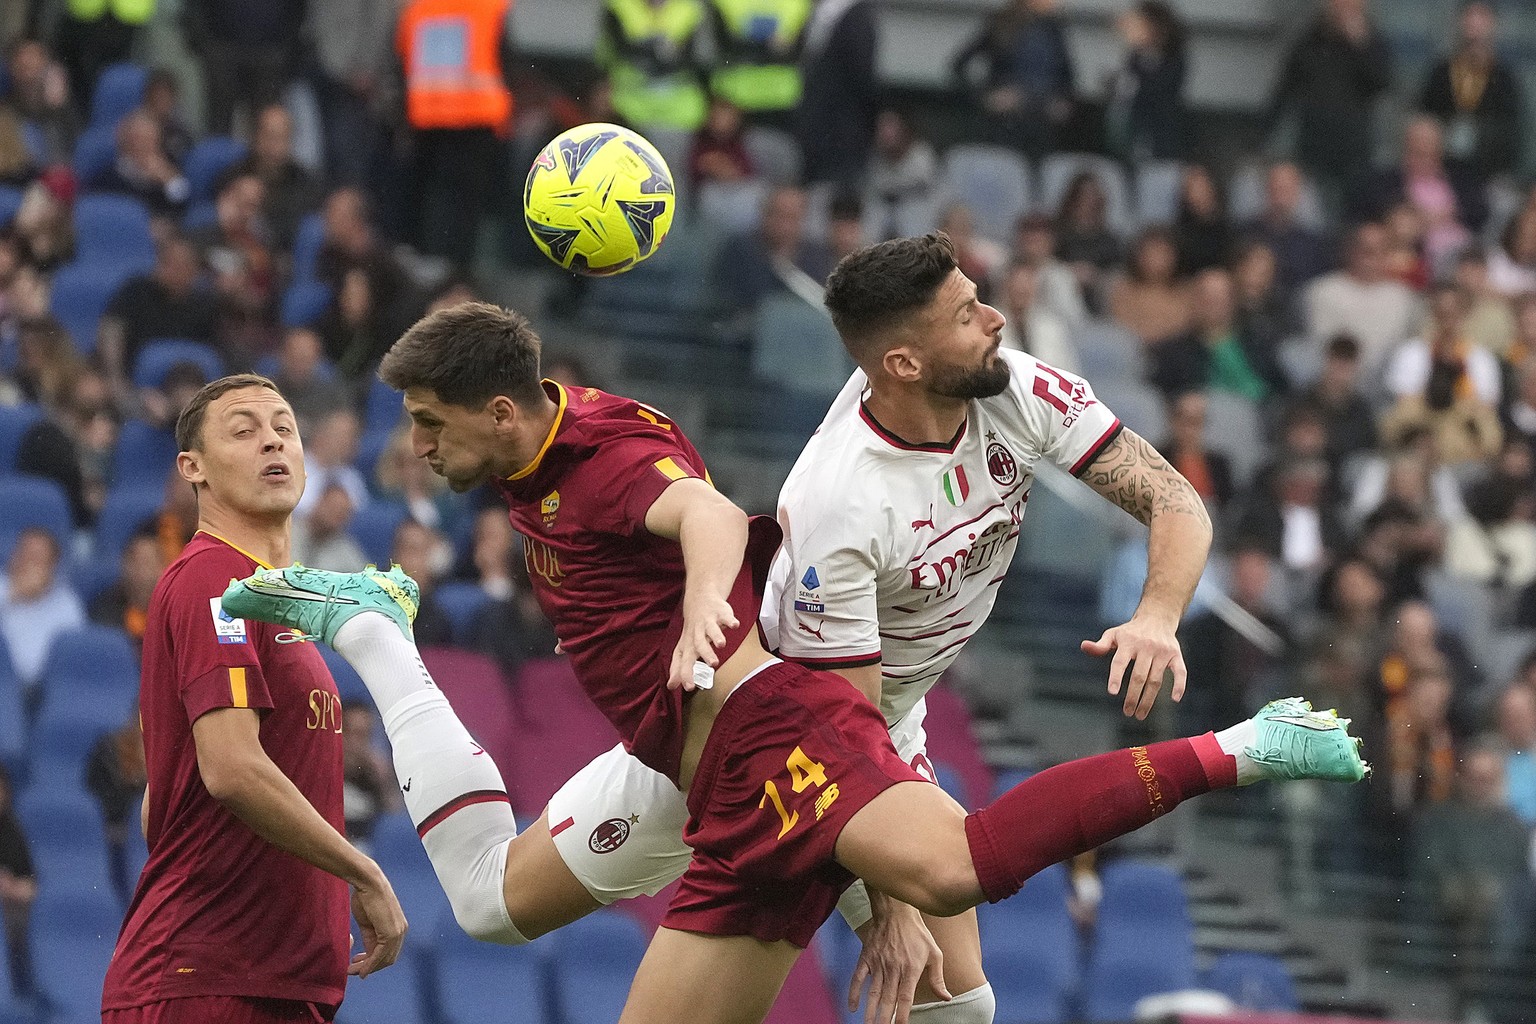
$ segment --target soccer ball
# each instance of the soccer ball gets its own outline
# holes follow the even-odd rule
[[[537,246],[560,267],[591,276],[611,275],[629,269],[657,251],[673,220],[676,199],[673,178],[662,156],[643,136],[615,124],[586,123],[558,135],[538,154],[527,177],[524,194],[525,221]]]

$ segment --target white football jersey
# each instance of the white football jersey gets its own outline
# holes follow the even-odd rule
[[[829,669],[880,663],[883,677],[882,712],[892,727],[909,714],[990,614],[999,585],[1013,556],[1037,461],[1044,458],[1077,476],[1122,429],[1119,420],[1096,399],[1086,381],[1019,352],[1002,350],[1013,374],[1008,389],[996,397],[972,401],[966,422],[951,443],[911,445],[882,428],[863,405],[868,379],[856,370],[790,472],[780,494],[778,518],[785,534],[764,605],[764,627],[782,655],[804,664]]]

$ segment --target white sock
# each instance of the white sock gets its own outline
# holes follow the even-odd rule
[[[1243,786],[1260,780],[1262,776],[1257,765],[1244,753],[1245,748],[1250,746],[1256,741],[1256,726],[1251,718],[1214,734],[1222,751],[1234,757],[1236,762],[1237,776],[1237,786]]]
[[[370,693],[381,717],[387,722],[391,710],[398,701],[414,693],[437,689],[421,660],[417,646],[404,636],[394,621],[382,613],[366,611],[354,616],[339,628],[332,647],[357,671]]]
[[[996,1008],[996,999],[989,983],[967,992],[955,995],[948,1002],[940,1001],[913,1005],[910,1014],[911,1024],[993,1024]]]
[[[511,945],[527,942],[507,915],[503,890],[508,843],[516,834],[516,824],[498,767],[460,722],[447,699],[427,678],[427,683],[412,694],[395,700],[381,717],[393,749],[395,769],[410,817],[416,828],[428,827],[421,840],[460,926],[475,939]]]

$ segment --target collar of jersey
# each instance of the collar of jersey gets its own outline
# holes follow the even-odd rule
[[[204,534],[230,547],[251,560],[264,569],[274,569],[272,565],[242,548],[228,539],[209,530],[200,529],[195,532]]]
[[[859,415],[875,434],[890,445],[901,450],[945,454],[953,454],[964,436],[968,427],[969,418],[962,422],[954,437],[948,442],[928,442],[916,444],[907,441],[880,424],[862,400],[859,405]]]
[[[543,458],[551,446],[562,423],[568,402],[566,387],[545,378],[541,383],[547,393],[552,386],[557,393],[558,408],[557,413],[539,450],[529,464],[508,478],[509,481],[521,480],[533,474],[538,468]]]

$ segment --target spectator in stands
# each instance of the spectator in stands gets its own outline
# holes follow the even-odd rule
[[[1356,555],[1347,555],[1334,563],[1319,580],[1317,606],[1320,620],[1314,639],[1316,650],[1341,652],[1342,661],[1332,668],[1347,668],[1355,674],[1331,675],[1338,698],[1329,697],[1327,706],[1358,708],[1362,715],[1375,715],[1379,701],[1375,688],[1367,678],[1381,640],[1386,593],[1384,581],[1370,562]]]
[[[1511,218],[1500,235],[1500,243],[1488,255],[1488,276],[1491,289],[1511,299],[1536,290],[1536,209],[1526,205]]]
[[[1425,114],[1412,118],[1405,131],[1401,164],[1375,174],[1357,207],[1366,219],[1383,217],[1390,208],[1405,201],[1423,217],[1425,254],[1435,271],[1449,269],[1450,260],[1470,241],[1470,230],[1480,230],[1489,215],[1483,185],[1462,172],[1447,168],[1444,159],[1444,134],[1439,121]]]
[[[1481,247],[1473,245],[1463,250],[1456,259],[1453,279],[1469,298],[1470,304],[1465,327],[1468,338],[1473,344],[1490,352],[1502,359],[1507,359],[1515,342],[1516,326],[1514,310],[1510,302],[1493,287],[1489,277],[1486,253]]]
[[[209,379],[200,363],[179,360],[168,369],[163,379],[158,385],[139,389],[136,395],[136,408],[141,418],[153,425],[168,432],[172,430],[174,423],[182,408]]]
[[[1356,185],[1369,167],[1374,144],[1374,108],[1378,96],[1390,87],[1393,78],[1388,43],[1371,23],[1367,12],[1368,0],[1326,0],[1325,8],[1285,57],[1270,105],[1271,125],[1293,110],[1297,118],[1297,157],[1307,171],[1340,196]]]
[[[323,197],[319,181],[293,158],[293,119],[283,103],[270,103],[257,112],[250,153],[240,165],[241,170],[259,178],[263,185],[262,216],[276,248],[284,252],[291,248],[301,220],[319,207]]]
[[[109,876],[120,905],[125,911],[131,900],[136,880],[130,866],[128,846],[138,834],[137,820],[147,781],[143,736],[136,702],[126,721],[115,729],[101,734],[94,743],[82,768],[84,789],[97,801],[103,820]]]
[[[11,376],[23,399],[40,404],[51,413],[61,412],[66,405],[71,384],[85,369],[85,362],[75,348],[72,340],[59,322],[50,315],[22,320],[16,325],[16,362]]]
[[[990,142],[1019,148],[1028,156],[1035,159],[1057,148],[1062,134],[1075,112],[1075,73],[1063,26],[1056,10],[1058,0],[1011,0],[993,13],[953,59],[953,73],[963,89],[977,97],[986,116]]]
[[[1180,160],[1186,151],[1184,90],[1187,68],[1185,29],[1173,7],[1163,0],[1142,0],[1121,15],[1116,24],[1125,50],[1120,67],[1110,81],[1105,116],[1107,149],[1128,163],[1150,160]]]
[[[1180,628],[1190,677],[1185,699],[1177,707],[1180,734],[1221,728],[1219,723],[1287,692],[1290,631],[1283,618],[1284,608],[1274,594],[1277,567],[1267,552],[1257,547],[1239,547],[1230,557],[1228,572],[1228,593],[1234,602],[1275,635],[1279,642],[1278,648],[1266,648],[1212,613],[1191,618]]]
[[[1093,296],[1100,293],[1108,274],[1117,267],[1122,255],[1122,247],[1108,220],[1108,196],[1097,174],[1091,171],[1082,171],[1069,182],[1056,215],[1057,257],[1072,268],[1085,295]]]
[[[939,229],[948,234],[955,247],[957,264],[962,273],[976,283],[979,301],[988,303],[991,299],[991,286],[994,275],[1001,271],[1007,255],[1000,245],[976,234],[972,211],[963,203],[955,202],[948,205],[941,214],[938,225]]]
[[[1437,615],[1427,602],[1411,599],[1400,604],[1395,611],[1395,622],[1379,659],[1378,703],[1391,712],[1409,692],[1416,674],[1431,672],[1444,676],[1450,686],[1449,704],[1446,713],[1448,723],[1453,721],[1458,735],[1471,734],[1475,721],[1474,713],[1480,674],[1464,640],[1452,631],[1442,628]]]
[[[834,266],[843,258],[864,247],[872,241],[865,236],[863,201],[857,191],[847,190],[835,194],[829,203],[826,239],[830,260]]]
[[[1468,516],[1449,524],[1445,552],[1445,570],[1459,577],[1475,580],[1487,587],[1496,600],[1503,601],[1536,583],[1536,486],[1530,442],[1520,435],[1507,436],[1489,475],[1468,484],[1464,493]]]
[[[219,320],[213,298],[200,286],[201,266],[198,250],[191,240],[175,232],[162,236],[156,244],[156,262],[151,273],[128,278],[109,301],[98,324],[96,348],[100,364],[122,397],[131,393],[131,377],[139,354],[149,341],[161,339],[185,339],[217,345]]]
[[[1388,277],[1398,281],[1416,293],[1423,293],[1436,277],[1436,271],[1426,254],[1427,220],[1417,206],[1405,200],[1387,208],[1381,222],[1385,228],[1387,243],[1385,259]]]
[[[118,578],[92,600],[89,606],[89,617],[92,622],[123,630],[135,644],[136,649],[141,648],[146,626],[148,608],[155,586],[168,564],[160,544],[156,524],[150,519],[139,526],[128,539],[120,554]]]
[[[1055,257],[1055,235],[1052,220],[1041,214],[1025,214],[1015,223],[1010,263],[1029,267],[1036,272],[1036,302],[1059,319],[1070,329],[1076,329],[1088,319],[1088,313],[1082,291],[1072,270]]]
[[[1158,448],[1172,466],[1184,476],[1206,504],[1215,520],[1233,496],[1234,486],[1232,467],[1226,456],[1209,448],[1206,438],[1208,403],[1205,393],[1198,390],[1188,390],[1172,396],[1168,403],[1169,436]]]
[[[74,108],[67,73],[42,42],[34,38],[21,38],[12,43],[8,50],[7,75],[9,86],[5,101],[27,124],[35,127],[44,151],[36,156],[42,166],[69,163],[80,126],[79,117]]]
[[[361,334],[321,330],[327,355],[344,379],[364,378],[385,349],[415,319],[420,310],[421,302],[403,266],[375,229],[366,198],[360,190],[346,186],[329,194],[323,207],[324,240],[317,258],[317,276],[332,286],[340,298],[350,272],[359,271],[366,279],[366,289],[355,283],[349,301],[353,327],[365,323],[370,326]],[[332,322],[347,325],[347,317],[338,306]],[[366,313],[359,317],[358,310],[366,305]]]
[[[470,625],[471,646],[496,660],[509,679],[526,660],[554,657],[557,644],[552,629],[539,607],[527,579],[526,568],[518,540],[503,509],[487,507],[476,516],[471,548],[473,571],[481,588],[492,598],[478,613]]]
[[[938,163],[934,148],[929,141],[917,135],[907,117],[896,110],[886,108],[877,117],[873,149],[866,179],[866,202],[879,211],[879,241],[910,234],[925,215],[930,215],[938,173]]]
[[[1285,570],[1297,577],[1316,578],[1343,545],[1344,533],[1332,506],[1326,499],[1329,475],[1326,463],[1319,459],[1292,461],[1281,467],[1266,480],[1267,486],[1251,488],[1240,504],[1234,533],[1239,543],[1259,548],[1280,561]]]
[[[1438,524],[1454,522],[1467,514],[1456,475],[1442,460],[1432,432],[1424,426],[1409,426],[1398,436],[1385,438],[1386,449],[1359,462],[1352,474],[1352,491],[1349,504],[1351,517],[1358,521],[1367,513],[1383,504],[1395,502],[1406,505],[1412,512]]]
[[[436,588],[452,569],[454,557],[452,545],[441,532],[407,517],[396,529],[390,556],[418,583],[421,590],[417,616],[413,629],[419,646],[448,645],[453,641],[451,621],[436,599]]]
[[[1191,275],[1209,268],[1225,266],[1231,255],[1234,243],[1234,232],[1228,220],[1225,196],[1209,168],[1201,164],[1189,164],[1184,169],[1181,181],[1179,203],[1175,223],[1175,235],[1179,256],[1180,274]]]
[[[1496,735],[1502,757],[1506,786],[1506,800],[1509,807],[1528,828],[1536,829],[1536,691],[1522,685],[1508,685],[1500,693],[1496,708]]]
[[[1191,324],[1191,297],[1186,283],[1177,276],[1177,251],[1173,236],[1168,229],[1154,226],[1143,230],[1132,245],[1130,255],[1124,274],[1113,281],[1108,292],[1108,312],[1114,320],[1137,336],[1149,348],[1176,337],[1188,330]]]
[[[295,510],[295,517],[305,516],[332,482],[340,485],[351,499],[351,509],[361,509],[369,503],[369,493],[365,479],[355,465],[361,436],[361,424],[357,415],[351,408],[342,408],[329,413],[315,425],[305,442],[307,484],[304,495]],[[304,563],[320,568],[330,568],[316,563]],[[351,568],[337,571],[356,571]]]
[[[737,238],[724,247],[717,269],[717,277],[728,300],[739,310],[752,309],[767,295],[783,289],[803,288],[806,278],[819,288],[832,268],[830,253],[823,244],[809,237],[806,232],[808,199],[804,190],[789,185],[773,188],[765,200],[758,231]]]
[[[1272,486],[1277,476],[1287,465],[1302,461],[1327,460],[1327,426],[1325,418],[1314,406],[1306,403],[1296,403],[1284,409],[1278,421],[1278,436],[1272,440],[1268,456],[1254,474],[1249,486],[1257,492]],[[1330,506],[1337,504],[1337,481],[1333,466],[1329,463],[1329,477],[1326,487],[1326,500]]]
[[[1385,384],[1395,403],[1382,422],[1383,435],[1390,438],[1410,425],[1425,425],[1434,432],[1441,459],[1450,464],[1485,461],[1498,451],[1502,433],[1497,414],[1502,382],[1498,361],[1492,354],[1472,344],[1465,335],[1465,321],[1469,305],[1466,294],[1452,282],[1436,286],[1431,297],[1430,318],[1423,335],[1400,346],[1387,365]]]
[[[876,57],[878,28],[875,0],[840,0],[836,3],[820,2],[812,9],[803,37],[801,53],[803,92],[796,118],[796,133],[804,158],[803,181],[809,185],[828,182],[851,190],[861,187],[874,142],[879,105]]]
[[[404,504],[414,522],[446,534],[452,534],[462,512],[461,506],[449,490],[444,479],[431,471],[425,460],[417,457],[413,449],[409,427],[400,427],[392,433],[388,444],[380,455],[375,472],[378,493],[381,497]],[[558,363],[552,360],[546,367],[546,376],[561,382],[566,381],[551,374],[560,370]]]
[[[1207,389],[1232,393],[1258,404],[1284,387],[1283,377],[1272,352],[1263,351],[1243,334],[1238,318],[1231,275],[1223,269],[1211,268],[1198,273],[1191,284],[1191,332],[1151,348],[1151,381],[1170,396],[1191,389]]]
[[[217,187],[215,200],[216,222],[188,234],[213,274],[219,321],[218,337],[221,349],[237,364],[249,364],[259,355],[275,347],[279,269],[270,231],[263,214],[267,191],[262,179],[250,171],[234,168],[224,174]]]
[[[346,704],[342,712],[343,810],[348,840],[365,852],[370,852],[372,836],[379,818],[396,810],[401,804],[394,774],[387,755],[376,746],[374,739],[377,722],[376,712],[369,703],[352,701]]]
[[[60,571],[62,552],[54,534],[40,527],[28,527],[20,532],[8,560],[4,577],[0,579],[0,631],[10,651],[12,666],[22,686],[24,703],[30,714],[35,714],[42,697],[43,671],[50,647],[57,636],[86,623],[84,608]]]
[[[154,12],[154,0],[143,3],[64,4],[55,31],[55,44],[62,62],[69,69],[71,89],[83,111],[88,108],[93,98],[94,87],[101,72],[111,65],[129,60],[140,30]]]
[[[26,127],[18,114],[4,101],[0,99],[0,184],[15,187],[24,186],[40,172],[36,159],[28,145]]]
[[[37,895],[37,879],[28,841],[15,811],[10,775],[0,764],[0,922],[3,926],[12,992],[21,1000],[34,1003],[41,994],[36,986],[31,953],[30,924],[31,909]]]
[[[71,440],[80,468],[85,504],[93,520],[102,508],[120,428],[120,413],[114,402],[110,386],[100,373],[87,370],[71,380],[66,400],[58,419]]]
[[[1388,276],[1386,231],[1379,223],[1358,225],[1348,241],[1345,268],[1312,281],[1305,293],[1307,330],[1321,348],[1324,340],[1345,332],[1355,338],[1360,347],[1363,381],[1375,380],[1392,349],[1408,337],[1418,314],[1418,303],[1410,289]]]
[[[357,572],[369,560],[361,547],[348,531],[358,506],[349,488],[336,478],[329,476],[318,482],[312,479],[306,485],[305,496],[316,495],[308,503],[308,510],[302,516],[296,512],[293,520],[292,553],[294,561],[310,567],[341,572]]]
[[[1000,335],[1002,347],[1027,352],[1049,365],[1074,373],[1080,372],[1080,363],[1066,324],[1051,310],[1038,300],[1040,270],[1026,264],[1012,264],[1004,274],[999,308],[1005,313],[1006,322]]]
[[[708,8],[713,34],[715,60],[709,88],[713,94],[723,96],[745,111],[751,120],[787,130],[802,92],[802,71],[798,65],[811,6],[803,0],[758,0],[749,7],[720,0],[709,0]]]
[[[1282,161],[1271,164],[1265,176],[1264,205],[1258,217],[1243,227],[1244,234],[1268,244],[1275,254],[1280,285],[1285,295],[1291,296],[1311,281],[1331,269],[1334,263],[1331,241],[1320,231],[1303,223],[1301,209],[1305,183],[1300,169],[1293,163]]]
[[[12,224],[13,231],[22,244],[27,265],[35,273],[18,275],[17,285],[30,288],[39,314],[47,309],[46,281],[38,274],[53,271],[70,259],[74,250],[74,233],[71,207],[75,186],[72,174],[63,167],[49,170],[24,190],[22,204]]]
[[[726,100],[715,96],[710,102],[706,118],[693,139],[689,157],[689,173],[692,186],[696,189],[706,183],[735,183],[752,178],[755,170],[744,142],[744,121],[741,110]]]
[[[1455,50],[1436,64],[1426,80],[1420,102],[1421,109],[1439,119],[1446,129],[1447,150],[1450,166],[1467,172],[1482,187],[1494,176],[1514,172],[1520,163],[1522,135],[1519,122],[1522,106],[1521,88],[1515,73],[1496,52],[1497,15],[1491,3],[1475,0],[1463,5],[1459,19],[1459,37]]]
[[[187,124],[180,100],[180,87],[175,76],[165,68],[155,68],[147,75],[141,109],[159,124],[163,149],[172,162],[181,167],[193,146],[194,138]]]
[[[165,152],[159,123],[144,110],[134,110],[118,123],[116,131],[116,156],[114,162],[84,186],[89,189],[128,195],[143,202],[152,214],[174,218],[180,216],[190,197],[190,186],[186,178]]]
[[[1249,239],[1239,244],[1230,265],[1240,333],[1256,351],[1277,362],[1282,344],[1296,334],[1299,328],[1294,306],[1282,292],[1277,279],[1277,266],[1273,250],[1263,241]],[[1290,385],[1289,377],[1276,383]]]
[[[1513,393],[1507,405],[1505,416],[1505,432],[1519,435],[1536,445],[1536,352],[1525,355],[1514,371]],[[1536,322],[1536,296],[1522,304],[1520,319]]]
[[[308,18],[315,59],[312,77],[323,123],[325,170],[332,185],[366,186],[376,181],[383,165],[386,134],[383,99],[391,72],[390,49],[396,25],[397,4],[381,0],[328,0],[321,4],[309,4]]]
[[[701,74],[704,64],[701,45],[705,29],[703,0],[609,0],[602,6],[594,61],[608,76],[614,107],[623,123],[639,131],[694,132],[705,120],[707,101]]]
[[[1420,807],[1444,801],[1452,796],[1455,770],[1455,744],[1449,716],[1455,689],[1450,676],[1432,660],[1427,664],[1410,669],[1398,694],[1388,693],[1386,714],[1388,745],[1384,752],[1389,797],[1393,811],[1407,816]]]
[[[295,327],[287,330],[277,354],[278,368],[272,378],[296,415],[302,437],[318,422],[334,411],[351,407],[354,400],[349,385],[338,377],[324,357],[322,340],[317,332],[308,327]]]
[[[1376,446],[1377,433],[1374,416],[1359,387],[1360,367],[1359,343],[1349,334],[1341,332],[1328,340],[1320,373],[1304,400],[1322,413],[1327,435],[1327,455],[1337,469],[1352,456],[1369,451]]]
[[[232,135],[238,112],[248,133],[260,109],[281,99],[297,68],[305,8],[304,0],[191,0],[184,6],[183,25],[191,51],[202,55],[206,93],[206,112],[209,131],[216,135]]]

